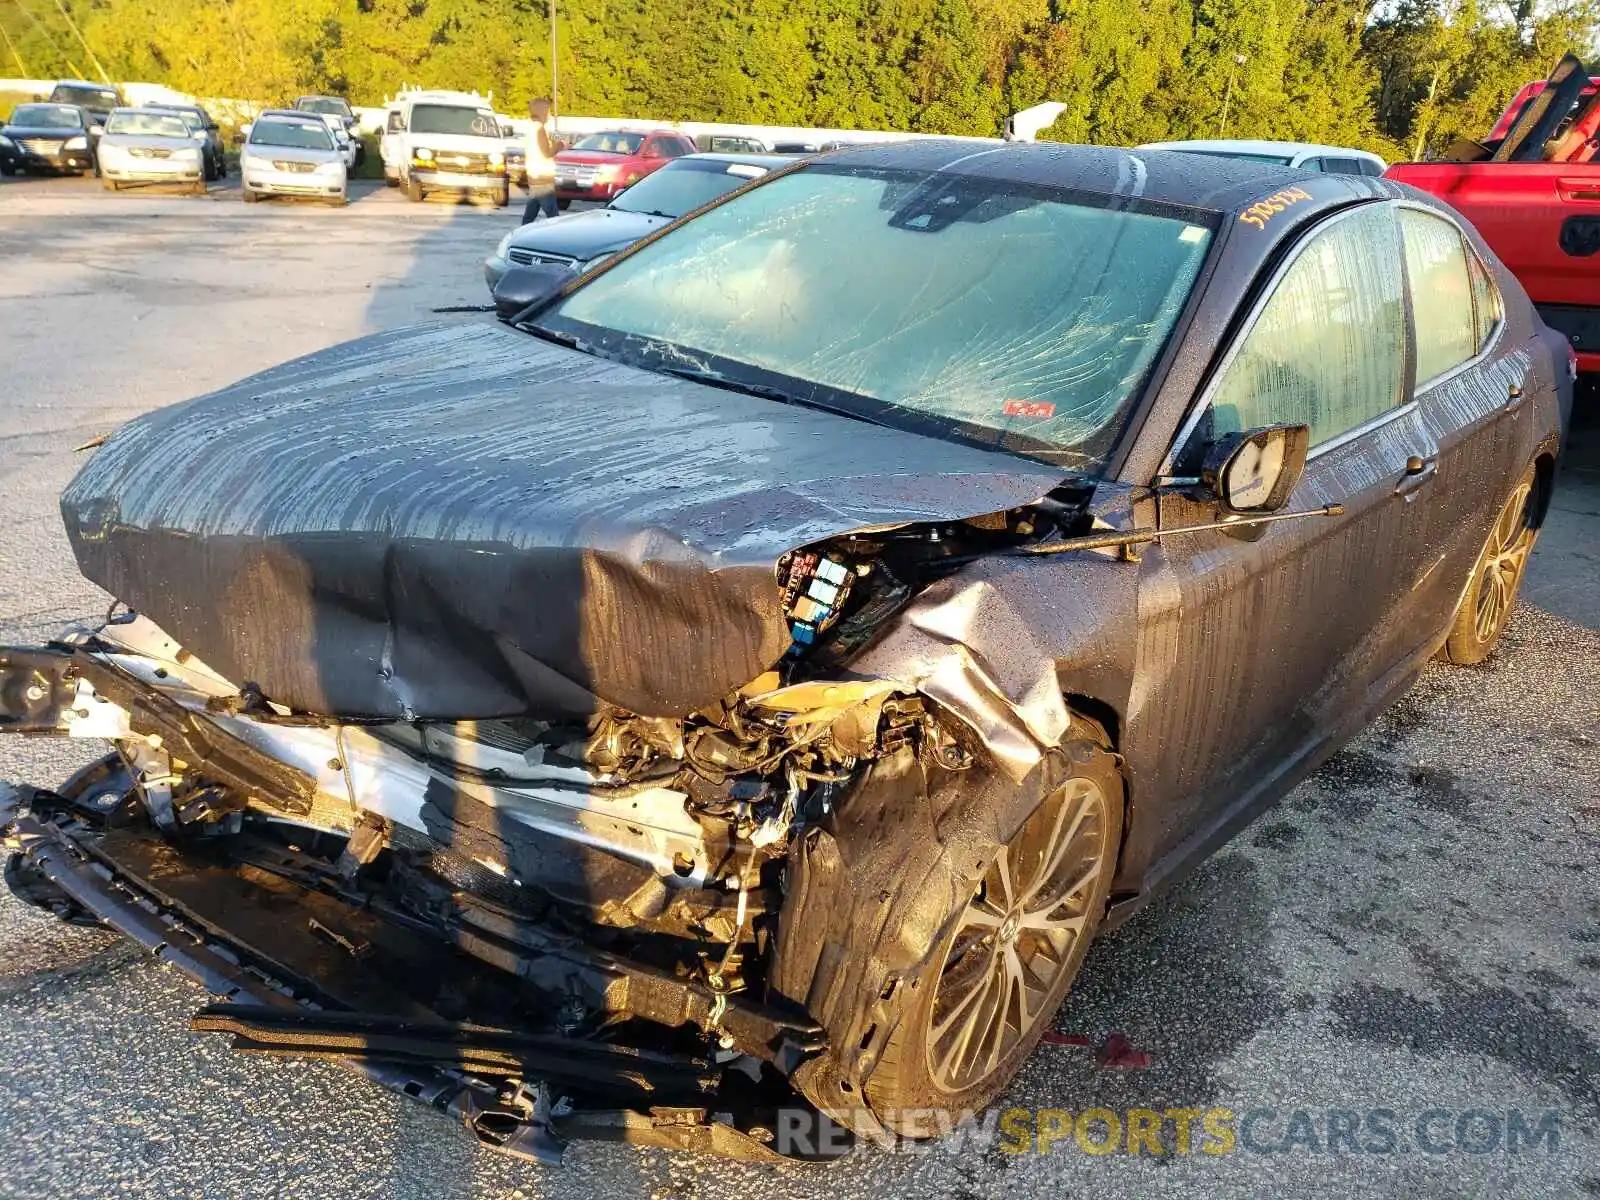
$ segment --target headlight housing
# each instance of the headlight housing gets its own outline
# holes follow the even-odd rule
[[[412,155],[413,159],[418,162],[431,162],[434,156],[431,148],[421,147],[413,148]]]
[[[88,148],[88,141],[86,137],[81,135],[70,138],[63,143],[63,148],[67,150],[79,150]]]
[[[494,253],[495,257],[503,259],[507,258],[509,250],[518,230],[513,230],[502,237],[497,246]]]
[[[605,165],[598,168],[595,174],[595,180],[598,182],[609,182],[617,177],[619,169],[616,165]]]
[[[8,149],[15,149],[15,143],[9,138],[3,135],[0,135],[0,147]]]
[[[248,154],[243,157],[242,164],[245,167],[257,169],[271,169],[271,161],[265,158],[252,154]]]
[[[342,160],[332,160],[318,164],[317,173],[335,174],[342,173],[344,169],[344,165]]]

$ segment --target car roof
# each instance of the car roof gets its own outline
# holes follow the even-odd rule
[[[81,79],[57,79],[54,84],[55,87],[68,86],[91,88],[95,90],[115,92],[119,91],[115,84],[98,83]]]
[[[1380,156],[1354,148],[1312,143],[1251,139],[1193,139],[1187,140],[1146,143],[1139,149],[1154,149],[1207,151],[1249,154],[1267,154],[1294,157],[1308,154],[1361,157],[1381,160]]]
[[[295,109],[267,109],[258,113],[255,119],[272,118],[292,119],[301,122],[311,121],[326,124],[322,119],[322,114],[311,113]]]
[[[1307,186],[1307,173],[1301,169],[1219,156],[1205,156],[1161,149],[1139,150],[1057,143],[1008,143],[937,139],[859,145],[835,151],[816,161],[830,165],[948,171],[1026,185],[1051,186],[1190,209],[1226,213],[1240,210],[1283,188]]]
[[[161,102],[147,102],[137,107],[142,109],[161,110],[167,111],[197,113],[203,111],[199,105],[189,104],[180,104]]]
[[[681,156],[673,161],[697,160],[763,166],[773,170],[792,164],[795,160],[794,156],[752,152],[722,152],[699,152],[694,154]]]
[[[616,126],[582,133],[574,133],[579,138],[620,134],[630,134],[647,135],[668,133],[675,134],[688,138],[688,135],[679,130],[668,127],[620,125]]]

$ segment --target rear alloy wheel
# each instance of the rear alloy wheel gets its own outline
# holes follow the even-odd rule
[[[1070,776],[1049,794],[1007,844],[997,848],[991,863],[914,990],[914,997],[865,1084],[876,1116],[897,1133],[925,1137],[925,1110],[973,1111],[991,1102],[1007,1085],[1034,1048],[1070,988],[1105,909],[1120,845],[1125,790],[1116,757],[1103,746],[1082,742],[1075,745]]]
[[[1439,656],[1452,664],[1473,665],[1483,662],[1493,651],[1510,621],[1521,579],[1538,532],[1534,524],[1538,498],[1536,474],[1531,466],[1507,499],[1490,530]]]

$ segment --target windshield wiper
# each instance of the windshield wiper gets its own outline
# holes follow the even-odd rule
[[[543,340],[585,353],[594,353],[588,345],[573,334],[553,331],[535,324],[529,320],[515,325],[515,327]]]
[[[881,422],[844,408],[799,395],[772,385],[734,379],[712,370],[676,365],[650,364],[644,368],[697,383],[802,407],[812,408],[879,426],[887,427]]]

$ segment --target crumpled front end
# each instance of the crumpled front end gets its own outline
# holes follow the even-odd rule
[[[845,660],[896,623],[912,595],[880,541],[803,549],[785,557],[776,590],[789,643],[777,666],[683,717],[647,717],[607,705],[581,719],[347,722],[298,711],[214,671],[146,619],[131,616],[41,650],[0,650],[0,731],[110,739],[117,755],[58,790],[20,789],[8,828],[8,881],[19,896],[71,919],[106,921],[231,999],[228,1009],[200,1014],[196,1029],[229,1034],[242,1049],[343,1057],[376,1078],[460,1115],[488,1145],[549,1158],[561,1134],[597,1133],[572,1113],[605,1114],[600,1134],[759,1156],[774,1106],[800,1104],[789,1083],[829,1046],[794,966],[816,949],[783,924],[797,844],[908,762],[941,781],[1026,775],[1046,751],[1061,696],[1032,687],[1017,694],[953,639],[945,669],[908,658],[904,678],[854,677]],[[908,618],[959,639],[961,618],[935,605]],[[787,974],[772,974],[786,939]]]

